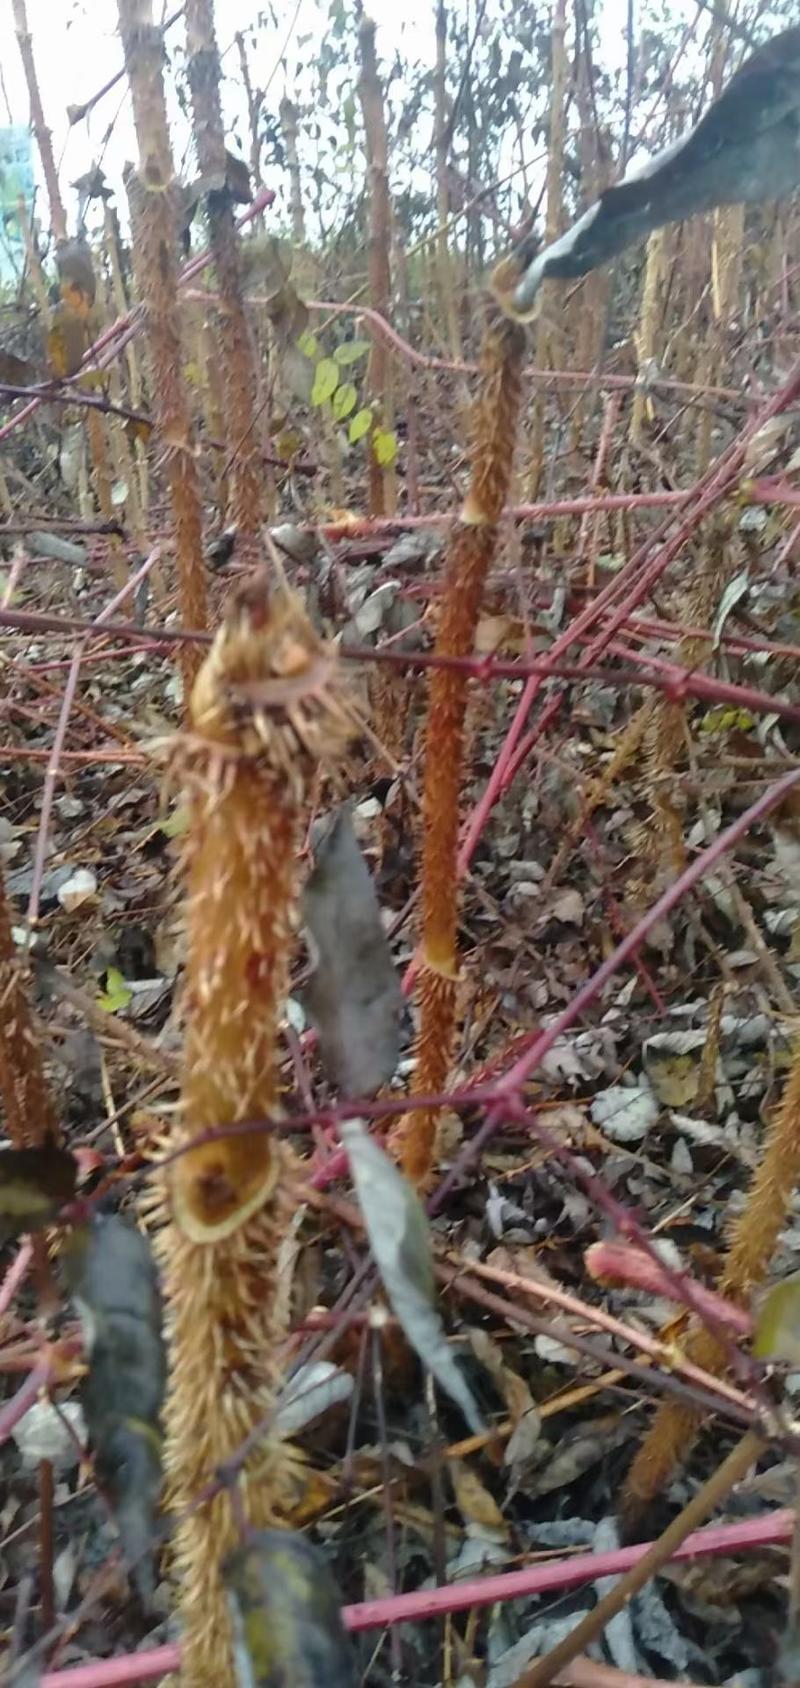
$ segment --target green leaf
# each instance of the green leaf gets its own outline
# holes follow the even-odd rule
[[[174,810],[160,825],[160,830],[166,837],[171,838],[184,835],[188,830],[189,822],[189,812],[186,805],[178,805]]]
[[[720,704],[711,708],[700,722],[700,731],[705,734],[712,735],[737,729],[744,732],[751,731],[755,725],[755,719],[748,710]]]
[[[343,421],[353,410],[357,401],[357,391],[355,385],[348,382],[339,386],[333,397],[332,406],[334,417],[337,421]]]
[[[348,433],[349,443],[356,444],[364,435],[368,433],[372,423],[372,411],[368,408],[362,408],[352,419],[349,425]]]
[[[372,446],[375,458],[381,467],[388,467],[395,461],[397,454],[397,438],[394,432],[379,429],[374,432],[372,440]]]
[[[311,331],[305,330],[298,339],[297,345],[302,354],[310,359],[314,360],[318,357],[319,351],[319,343],[317,338]]]
[[[123,975],[118,969],[112,967],[107,970],[106,977],[106,993],[97,998],[98,1006],[108,1013],[116,1013],[128,1006],[132,998],[132,993],[126,984]]]
[[[310,398],[310,403],[316,407],[320,407],[327,401],[331,399],[339,383],[339,370],[334,360],[330,358],[324,358],[316,366],[314,382]]]
[[[785,1280],[770,1290],[761,1306],[756,1319],[752,1352],[755,1357],[776,1360],[787,1361],[796,1366],[800,1355],[800,1278],[796,1275]]]
[[[370,351],[370,342],[365,340],[355,340],[345,342],[336,347],[333,355],[339,367],[346,367],[356,362]]]

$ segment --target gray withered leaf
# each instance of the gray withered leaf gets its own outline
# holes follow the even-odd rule
[[[370,1096],[392,1077],[399,1057],[402,995],[369,870],[354,833],[348,805],[343,805],[322,824],[314,849],[315,863],[304,890],[303,915],[310,936],[314,971],[304,995],[304,1004],[318,1034],[322,1059],[329,1078],[347,1096]]]
[[[62,1269],[81,1321],[89,1368],[81,1386],[81,1399],[98,1480],[111,1505],[126,1558],[145,1604],[152,1596],[154,1582],[151,1553],[161,1480],[160,1415],[165,1390],[166,1358],[162,1329],[162,1304],[156,1268],[147,1238],[134,1225],[119,1215],[99,1213],[72,1233],[62,1253]]]
[[[469,1387],[447,1341],[437,1301],[431,1235],[427,1215],[413,1186],[367,1131],[363,1121],[352,1118],[341,1123],[340,1130],[371,1248],[386,1294],[408,1340],[426,1367],[460,1409],[472,1432],[479,1435],[485,1428]]]
[[[324,1556],[304,1537],[294,1531],[275,1529],[251,1533],[223,1562],[223,1578],[233,1627],[235,1676],[238,1688],[354,1688],[358,1679],[351,1644],[342,1620],[339,1593]]]
[[[514,306],[522,314],[532,310],[541,282],[547,277],[577,278],[622,252],[629,244],[668,223],[721,206],[770,200],[792,193],[800,184],[800,27],[794,25],[760,46],[741,66],[691,130],[644,165],[630,169],[623,180],[607,190],[558,240],[533,257],[514,295]],[[518,251],[524,262],[530,254],[527,242]]]

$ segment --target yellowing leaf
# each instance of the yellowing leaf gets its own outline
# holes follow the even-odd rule
[[[98,1006],[108,1013],[116,1013],[127,1007],[132,999],[132,993],[126,984],[123,976],[118,969],[111,967],[106,974],[106,992],[97,998]]]
[[[0,1152],[0,1242],[4,1243],[25,1232],[35,1230],[49,1223],[61,1207],[73,1198],[77,1181],[77,1162],[72,1154],[49,1141],[39,1147],[19,1149],[5,1149]]]
[[[696,1097],[700,1081],[700,1063],[690,1054],[667,1054],[662,1056],[649,1056],[647,1064],[647,1074],[652,1088],[658,1100],[666,1106],[677,1108],[683,1107]]]
[[[145,417],[130,417],[123,422],[124,430],[129,440],[133,445],[137,440],[143,444],[147,443],[153,430],[152,423]]]
[[[457,1505],[466,1523],[477,1526],[483,1531],[490,1531],[506,1537],[507,1527],[497,1503],[472,1468],[460,1460],[450,1459],[449,1464]]]
[[[354,384],[348,382],[339,386],[333,397],[332,406],[334,418],[338,421],[344,420],[354,408],[357,401],[357,390]]]
[[[106,369],[88,369],[79,373],[75,384],[81,391],[90,391],[105,388],[108,378]]]
[[[334,358],[341,367],[349,366],[363,357],[370,349],[370,342],[365,340],[355,340],[338,345],[334,352]]]
[[[388,467],[395,461],[397,454],[397,438],[394,432],[379,429],[374,432],[372,439],[372,446],[375,458],[381,467]]]
[[[700,731],[706,734],[716,734],[733,730],[750,731],[755,725],[755,718],[748,710],[720,704],[708,711],[700,723]]]
[[[85,319],[88,315],[96,298],[96,280],[91,250],[84,239],[73,239],[59,242],[56,249],[56,260],[61,298],[69,310]]]
[[[769,1291],[762,1305],[757,1318],[752,1351],[755,1357],[785,1361],[797,1366],[800,1359],[800,1276],[794,1275]]]
[[[189,811],[187,805],[179,804],[174,810],[160,825],[160,830],[166,837],[171,838],[184,835],[188,830],[189,824]]]
[[[303,442],[302,436],[298,430],[290,427],[285,427],[278,432],[274,439],[275,451],[282,461],[289,461],[302,448]]]
[[[86,320],[82,315],[72,310],[63,300],[54,309],[51,326],[47,338],[47,355],[50,374],[57,379],[64,379],[76,373],[89,344]]]
[[[362,408],[350,422],[348,430],[348,439],[351,444],[357,443],[369,430],[372,424],[372,411],[368,408]]]
[[[308,358],[314,360],[319,356],[319,342],[316,336],[310,331],[304,331],[299,337],[297,341],[298,349]]]
[[[310,399],[311,404],[318,407],[331,399],[339,383],[339,370],[333,359],[324,358],[317,364]]]

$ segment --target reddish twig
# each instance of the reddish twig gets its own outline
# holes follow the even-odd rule
[[[589,1246],[584,1256],[587,1269],[594,1280],[605,1284],[622,1285],[673,1300],[676,1295],[676,1285],[673,1276],[658,1268],[650,1256],[638,1249],[622,1243],[604,1240]],[[692,1300],[695,1311],[705,1309],[709,1318],[727,1325],[740,1336],[748,1337],[752,1334],[753,1324],[751,1317],[743,1308],[699,1284],[692,1282]]]
[[[358,1633],[398,1623],[427,1620],[511,1600],[553,1593],[623,1574],[644,1557],[652,1544],[644,1543],[597,1554],[585,1553],[516,1571],[368,1601],[343,1608],[344,1621],[349,1631]],[[127,1684],[154,1680],[180,1667],[180,1649],[177,1644],[42,1675],[39,1688],[121,1688]],[[688,1536],[673,1556],[674,1562],[783,1545],[790,1541],[794,1525],[794,1511],[785,1508],[757,1520],[705,1527]]]

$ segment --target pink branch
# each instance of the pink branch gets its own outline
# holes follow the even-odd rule
[[[356,1633],[404,1622],[419,1621],[482,1607],[504,1601],[560,1591],[624,1573],[645,1555],[652,1543],[644,1543],[596,1554],[585,1553],[543,1564],[534,1564],[521,1570],[437,1588],[381,1598],[345,1607],[342,1614],[347,1628]],[[43,1673],[39,1688],[107,1688],[154,1680],[180,1667],[180,1648],[176,1644],[63,1670]],[[732,1524],[708,1526],[688,1536],[672,1558],[674,1562],[784,1544],[792,1539],[795,1512],[783,1508],[761,1519]]]
[[[31,1240],[27,1239],[22,1244],[0,1287],[0,1318],[6,1314],[31,1265],[33,1250]]]
[[[12,1398],[0,1410],[0,1446],[8,1439],[15,1427],[22,1419],[36,1401],[41,1390],[48,1381],[50,1374],[49,1364],[45,1361],[39,1361],[30,1372],[24,1383]]]
[[[652,1258],[638,1249],[622,1243],[604,1240],[589,1246],[584,1255],[585,1263],[592,1278],[599,1283],[620,1284],[673,1300],[683,1281],[660,1269]],[[740,1336],[750,1337],[753,1327],[750,1314],[723,1297],[692,1280],[691,1293],[693,1308],[710,1319],[727,1325]]]
[[[581,665],[589,666],[657,583],[658,579],[683,548],[704,515],[720,500],[742,465],[748,441],[772,417],[791,404],[800,389],[800,363],[798,359],[784,385],[747,425],[694,489],[695,507],[667,541],[668,522],[640,547],[621,572],[554,642],[549,657],[559,658],[610,609],[609,620],[584,653]],[[547,707],[538,726],[522,740],[525,722],[544,681],[534,678],[527,683],[508,734],[489,781],[470,818],[458,860],[459,876],[465,874],[492,808],[559,709],[561,699],[555,698]],[[664,545],[648,563],[653,546],[664,537]],[[621,598],[616,610],[611,607]]]

